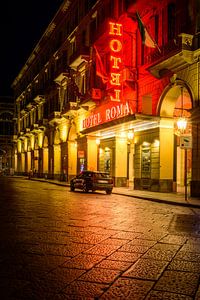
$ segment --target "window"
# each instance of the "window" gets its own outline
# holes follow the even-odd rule
[[[152,99],[151,95],[144,95],[142,98],[142,113],[147,115],[151,115],[152,113]]]
[[[171,40],[175,38],[176,34],[176,7],[174,3],[172,3],[168,5],[168,40]]]
[[[155,40],[158,45],[159,42],[158,38],[159,36],[159,15],[155,15],[155,26],[154,24],[155,28]]]

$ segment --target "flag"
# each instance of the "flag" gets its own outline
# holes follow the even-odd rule
[[[138,12],[136,12],[137,19],[138,25],[142,40],[142,43],[146,45],[148,47],[155,48],[157,47],[160,52],[160,50],[158,46],[151,36],[150,35],[143,23],[140,17]]]
[[[108,78],[109,79],[104,66],[100,55],[96,47],[97,46],[93,46],[94,49],[96,54],[95,60],[96,62],[96,75],[100,77],[101,77],[103,83],[106,84],[104,83],[108,82]]]

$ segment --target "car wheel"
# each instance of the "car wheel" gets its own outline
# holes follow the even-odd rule
[[[70,191],[74,192],[73,191],[75,190],[74,186],[70,186]]]
[[[83,191],[87,193],[89,190],[85,182],[83,185]]]
[[[111,194],[112,192],[112,190],[110,189],[108,190],[106,190],[106,194]]]

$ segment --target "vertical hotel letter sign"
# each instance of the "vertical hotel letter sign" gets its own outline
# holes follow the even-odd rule
[[[122,24],[111,22],[109,22],[109,34],[111,38],[109,43],[110,53],[110,75],[109,80],[110,84],[114,89],[113,93],[110,97],[112,102],[113,101],[117,101],[119,102],[121,98],[121,87],[122,85],[121,80],[122,60]]]

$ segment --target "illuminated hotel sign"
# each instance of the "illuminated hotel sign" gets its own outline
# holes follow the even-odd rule
[[[122,40],[121,42],[122,36],[122,24],[110,22],[109,25],[109,35],[114,38],[112,38],[109,43],[110,53],[111,51],[110,58],[110,63],[111,61],[110,68],[110,76],[109,81],[110,85],[114,88],[113,95],[110,96],[111,101],[117,101],[119,102],[121,98],[121,74],[120,72],[122,68]]]
[[[90,115],[90,116],[83,120],[82,124],[82,128],[84,129],[99,125],[103,123],[111,121],[118,118],[123,117],[130,114],[131,113],[131,109],[127,101],[126,103],[122,104],[122,103],[115,106],[107,107],[106,109],[99,111],[97,111]]]
[[[109,58],[110,62],[110,68],[108,78],[107,90],[110,96],[110,101],[94,109],[92,113],[82,121],[82,130],[89,128],[126,116],[133,113],[135,111],[134,104],[129,101],[124,101],[122,94],[122,71],[123,67],[122,62],[122,52],[123,48],[122,39],[123,35],[122,34],[122,24],[117,23],[113,22],[109,22],[109,50],[110,54]]]

